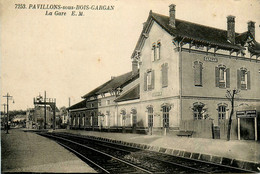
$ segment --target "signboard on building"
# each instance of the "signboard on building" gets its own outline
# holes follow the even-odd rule
[[[238,111],[236,112],[237,118],[252,118],[256,117],[256,110],[247,110],[245,111]]]
[[[204,61],[211,62],[218,62],[218,59],[214,57],[210,57],[206,56],[204,57]]]
[[[153,97],[161,96],[162,94],[162,92],[155,92],[153,93],[152,94]]]

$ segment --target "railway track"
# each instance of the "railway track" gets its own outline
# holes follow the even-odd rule
[[[54,135],[44,133],[40,133],[38,134],[47,137],[56,141],[61,145],[75,154],[80,158],[87,163],[97,171],[97,172],[102,173],[130,173],[128,174],[135,173],[154,173],[154,172],[140,167],[118,158],[109,154],[96,149],[78,142],[65,138]]]
[[[65,133],[54,133],[50,134],[42,133],[40,135],[46,136],[53,139],[57,141],[66,148],[73,152],[80,157],[84,156],[86,162],[94,168],[99,172],[106,173],[254,173],[251,171],[245,170],[233,167],[207,162],[169,155],[163,153],[155,152],[150,151],[132,147],[122,145],[100,140],[95,140],[84,136]]]

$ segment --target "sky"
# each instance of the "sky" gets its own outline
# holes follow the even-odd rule
[[[0,86],[1,94],[1,110],[3,110],[2,104],[6,102],[6,98],[2,97],[8,93],[14,98],[14,103],[10,102],[9,109],[12,110],[25,109],[33,107],[33,98],[46,91],[48,98],[56,98],[58,108],[64,106],[68,107],[70,97],[72,105],[82,100],[82,96],[108,80],[113,76],[117,76],[124,73],[131,71],[131,56],[150,10],[159,14],[169,15],[169,4],[176,4],[176,18],[200,24],[222,29],[226,29],[226,16],[231,15],[236,16],[235,21],[236,21],[235,28],[236,32],[242,32],[247,31],[247,22],[251,20],[256,22],[256,40],[260,41],[260,0],[132,0],[128,1],[120,0],[80,0],[76,1],[62,0],[18,0],[0,0],[0,51],[1,60],[0,64],[1,82]],[[72,10],[61,10],[29,9],[29,4],[59,4],[63,6],[80,5],[101,5],[114,6],[114,10],[82,10],[85,16],[71,16]],[[45,15],[46,11],[55,13],[55,11],[66,12],[66,16]],[[26,9],[20,9],[14,4],[25,4]]]

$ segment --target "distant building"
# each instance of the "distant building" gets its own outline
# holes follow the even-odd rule
[[[44,127],[44,106],[37,106],[37,104],[34,108],[28,109],[26,114],[27,116],[26,123],[26,127],[30,129],[32,128],[39,129],[43,129]],[[51,128],[53,124],[53,112],[50,106],[46,106],[46,126],[47,128]],[[56,120],[56,126],[57,128],[60,127],[61,120],[60,116],[60,112],[57,107],[56,110],[56,114],[55,112]]]

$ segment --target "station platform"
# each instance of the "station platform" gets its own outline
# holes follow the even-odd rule
[[[190,154],[190,158],[193,153],[199,154],[203,159],[213,162],[222,163],[229,163],[231,164],[236,162],[239,168],[253,169],[260,172],[260,141],[232,140],[228,141],[224,140],[214,139],[194,138],[182,137],[164,136],[152,135],[132,134],[128,133],[119,133],[99,132],[95,131],[75,130],[68,130],[54,130],[57,132],[65,132],[75,134],[85,135],[89,136],[100,137],[125,142],[149,145],[152,150],[156,149],[160,152],[160,148],[168,149],[177,150],[178,154],[183,153],[183,157],[186,154]]]
[[[7,135],[4,131],[1,131],[1,173],[12,173],[16,172],[21,173],[29,172],[27,173],[98,173],[72,153],[67,150],[55,142],[46,138],[31,132],[24,132],[23,130],[15,129],[11,129]]]

